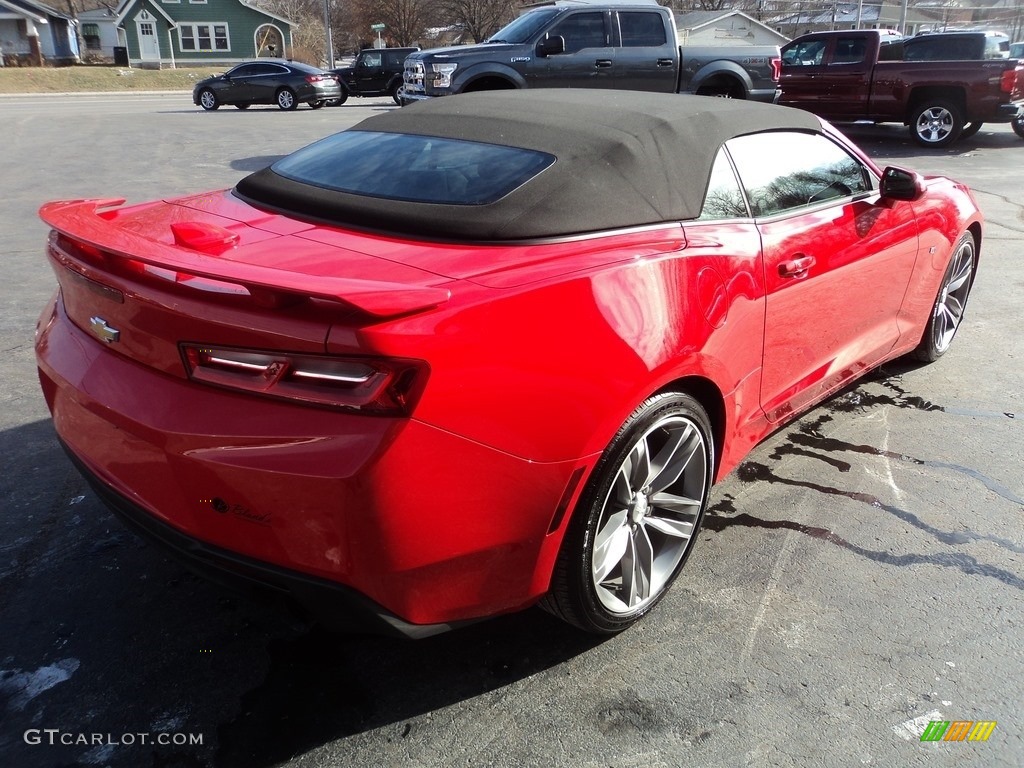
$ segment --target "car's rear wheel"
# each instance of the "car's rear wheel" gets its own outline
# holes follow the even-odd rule
[[[1011,122],[1012,129],[1019,137],[1024,138],[1024,115],[1015,116]]]
[[[933,148],[943,148],[955,142],[960,136],[964,128],[964,120],[958,107],[951,102],[939,98],[919,103],[913,110],[909,125],[911,134],[915,141],[922,146]]]
[[[919,345],[912,354],[914,358],[926,362],[933,362],[943,355],[949,348],[961,322],[972,285],[976,264],[976,246],[972,233],[965,233],[958,242],[943,277],[925,332]]]
[[[218,98],[212,89],[204,88],[199,94],[199,101],[200,105],[204,110],[211,111],[218,109],[220,105]]]
[[[240,103],[235,105],[237,109],[241,110],[245,110],[252,106],[248,103]]]
[[[276,102],[281,110],[292,110],[296,109],[298,102],[295,94],[291,89],[283,88],[276,93]]]
[[[401,107],[402,103],[400,96],[400,90],[402,86],[402,82],[395,82],[389,89],[389,94],[395,103]]]
[[[697,400],[683,393],[663,393],[649,398],[627,419],[601,458],[580,499],[555,566],[550,590],[540,604],[559,618],[597,635],[621,632],[643,617],[660,601],[684,565],[696,539],[711,487],[714,452],[709,418]]]

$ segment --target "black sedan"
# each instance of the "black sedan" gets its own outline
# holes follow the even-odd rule
[[[276,104],[281,110],[293,110],[301,103],[308,103],[314,110],[324,105],[326,101],[338,99],[341,93],[340,86],[335,76],[320,69],[298,62],[279,60],[263,60],[240,64],[223,74],[204,79],[195,84],[193,91],[193,102],[207,110],[215,110],[223,104],[233,105],[240,109],[245,109],[254,104]]]

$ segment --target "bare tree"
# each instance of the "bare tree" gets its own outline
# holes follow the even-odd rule
[[[372,23],[384,23],[387,31],[387,37],[399,46],[408,46],[418,39],[423,31],[430,4],[425,0],[363,0],[364,12],[372,16]]]
[[[462,25],[466,32],[474,41],[479,42],[489,37],[515,17],[518,4],[512,0],[441,0],[440,9],[451,23]]]

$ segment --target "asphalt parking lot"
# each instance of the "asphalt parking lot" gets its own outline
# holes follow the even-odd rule
[[[64,197],[126,197],[130,202],[226,187],[286,153],[392,105],[387,99],[353,99],[340,108],[283,112],[271,107],[204,113],[183,96],[0,98],[4,150],[0,155],[0,252],[4,261],[0,331],[0,763],[5,766],[556,766],[1018,766],[1024,763],[1024,543],[1023,334],[1024,245],[1023,142],[1005,126],[990,126],[946,151],[927,152],[913,145],[902,126],[850,127],[849,134],[881,162],[961,178],[972,187],[988,220],[979,276],[953,350],[931,367],[894,363],[774,434],[716,489],[697,549],[671,593],[644,623],[608,641],[579,635],[536,609],[419,642],[332,635],[196,578],[130,534],[101,505],[58,448],[35,377],[32,343],[36,317],[56,284],[42,254],[46,229],[34,214],[41,202]],[[997,722],[988,741],[923,743],[919,735],[930,720]]]

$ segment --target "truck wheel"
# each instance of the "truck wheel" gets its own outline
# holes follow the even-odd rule
[[[1013,119],[1011,123],[1012,128],[1019,137],[1024,138],[1024,115],[1019,115]]]
[[[959,137],[961,139],[969,138],[977,133],[983,127],[983,122],[977,121],[966,123]]]
[[[399,94],[402,84],[401,82],[395,82],[389,89],[388,93],[397,105],[402,106],[402,101]]]
[[[931,148],[943,148],[955,142],[960,136],[964,127],[964,120],[958,108],[951,102],[940,99],[933,99],[917,104],[912,113],[909,126],[912,137],[920,145]]]

